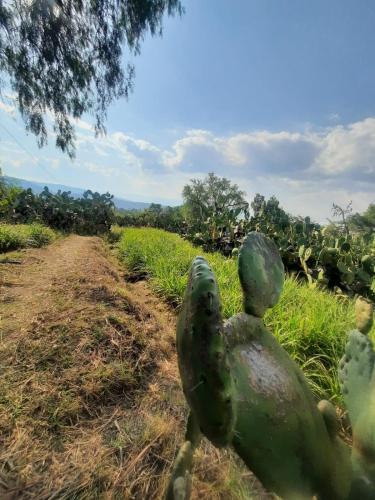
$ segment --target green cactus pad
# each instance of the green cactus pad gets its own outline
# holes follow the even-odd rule
[[[230,352],[229,359],[233,381],[237,416],[233,444],[236,451],[246,464],[257,476],[265,487],[275,492],[283,498],[306,499],[318,494],[320,499],[344,499],[348,493],[350,485],[350,463],[349,454],[345,446],[336,435],[331,438],[332,426],[328,425],[317,407],[311,391],[301,371],[275,339],[266,329],[261,319],[245,314],[240,314],[231,318],[225,325],[225,334]]]
[[[365,270],[371,274],[373,274],[374,270],[375,261],[374,257],[373,257],[369,255],[366,255],[362,257],[361,262]]]
[[[331,437],[337,436],[339,429],[339,422],[337,418],[335,407],[329,401],[325,400],[321,400],[318,404],[318,408],[325,422],[328,431]]]
[[[374,491],[375,465],[375,395],[374,354],[367,337],[358,331],[352,332],[345,357],[340,366],[340,376],[349,410],[353,415],[354,427],[353,452],[351,462],[348,446],[339,438],[339,427],[334,408],[328,401],[322,401],[317,405],[310,388],[302,372],[264,325],[262,318],[266,310],[276,304],[282,290],[284,275],[282,261],[274,243],[261,233],[249,233],[239,254],[239,274],[244,294],[245,313],[234,316],[223,325],[221,316],[219,291],[214,275],[206,261],[200,256],[193,262],[177,328],[177,345],[179,368],[185,395],[191,410],[185,442],[177,458],[168,492],[174,500],[187,498],[189,492],[192,452],[199,442],[201,432],[216,446],[232,445],[244,462],[258,477],[265,487],[288,500],[307,500],[314,496],[322,500],[343,500],[366,497]],[[368,306],[359,308],[360,328],[366,332],[369,327]],[[364,403],[368,410],[364,413],[360,410]]]
[[[364,334],[357,330],[350,333],[348,342],[346,346],[345,354],[339,364],[339,378],[345,403],[348,410],[352,428],[353,439],[352,456],[352,462],[353,480],[349,500],[368,500],[374,498],[375,484],[375,372],[374,368],[375,362],[375,354],[370,339]]]
[[[190,441],[186,441],[180,449],[176,459],[174,465],[166,494],[165,496],[166,500],[186,500],[190,498],[191,488],[191,473],[194,449]]]
[[[193,464],[193,460],[195,448],[199,445],[201,438],[198,423],[194,414],[190,411],[185,437],[185,441],[181,447],[174,462],[165,496],[165,500],[187,500],[190,498],[191,490],[191,473]]]
[[[201,430],[216,446],[224,446],[231,442],[235,418],[232,396],[232,385],[222,331],[222,321],[219,292],[215,277],[208,264],[202,257],[197,257],[193,262],[190,272],[189,280],[177,326],[177,347],[179,367],[184,393],[192,411],[197,419]]]
[[[360,297],[356,300],[355,306],[356,324],[359,331],[366,334],[370,331],[372,326],[373,320],[373,315],[374,311],[373,304],[364,298]]]
[[[367,336],[356,329],[349,334],[349,339],[345,350],[345,354],[341,360],[339,366],[339,379],[345,403],[349,413],[352,424],[354,426],[359,417],[368,406],[370,394],[370,383],[374,369],[375,357],[371,342]]]
[[[238,263],[239,275],[244,295],[244,305],[245,311],[258,317],[262,317],[268,308],[273,307],[278,301],[282,290],[284,279],[284,267],[278,250],[274,242],[262,234],[257,232],[251,232],[246,238],[240,250]]]

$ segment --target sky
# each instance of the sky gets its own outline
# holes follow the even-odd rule
[[[371,0],[244,0],[182,0],[185,10],[183,17],[165,18],[162,38],[146,36],[140,55],[135,58],[136,75],[133,92],[127,100],[118,101],[109,108],[106,137],[95,138],[89,116],[77,122],[77,152],[74,162],[55,149],[52,135],[47,147],[38,150],[34,136],[27,135],[11,98],[0,101],[0,164],[5,174],[42,182],[53,182],[111,193],[135,201],[159,202],[172,205],[181,203],[182,188],[193,178],[204,178],[209,171],[228,178],[245,191],[249,202],[257,192],[267,196],[276,195],[284,209],[295,215],[309,216],[322,223],[332,215],[332,202],[345,206],[352,199],[354,211],[362,212],[375,198],[375,3]],[[124,64],[129,60],[125,52]]]

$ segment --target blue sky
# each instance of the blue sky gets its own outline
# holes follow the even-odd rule
[[[247,192],[249,199],[257,192],[278,197],[285,208],[295,214],[310,215],[321,221],[330,216],[332,201],[343,205],[352,199],[354,210],[363,211],[375,197],[375,3],[371,0],[313,0],[184,0],[185,16],[165,19],[163,38],[146,37],[139,57],[135,58],[136,70],[135,89],[128,102],[119,101],[109,109],[106,137],[95,139],[87,117],[77,124],[77,156],[74,163],[54,149],[52,135],[49,147],[39,150],[32,135],[28,137],[10,99],[0,105],[0,162],[6,174],[35,180],[61,183],[110,192],[130,199],[174,204],[180,202],[182,186],[192,178],[202,177],[211,171],[231,179]]]

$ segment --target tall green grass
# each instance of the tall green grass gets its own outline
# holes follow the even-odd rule
[[[287,278],[281,298],[278,304],[266,314],[265,322],[291,356],[303,369],[316,395],[321,398],[329,398],[340,405],[341,399],[337,375],[337,365],[342,355],[347,333],[354,325],[354,305],[351,299],[337,296],[325,291],[311,288],[291,278]],[[204,256],[209,262],[216,275],[220,289],[223,307],[223,314],[225,319],[242,310],[242,294],[237,273],[237,260],[228,259],[217,253],[206,253],[176,235],[156,229],[144,228],[127,228],[124,232],[119,244],[120,255],[129,272],[147,274],[154,290],[169,301],[176,305],[181,303],[186,285],[191,261],[198,255]]]
[[[56,233],[51,229],[40,224],[34,223],[29,225],[23,224],[14,225],[10,224],[0,224],[0,253],[11,251],[26,247],[40,247],[48,244],[56,238]]]

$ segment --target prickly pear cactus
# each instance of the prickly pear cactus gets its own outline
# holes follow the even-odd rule
[[[198,423],[193,413],[190,413],[188,421],[184,444],[181,447],[175,460],[168,487],[166,494],[166,500],[186,500],[190,497],[191,487],[191,473],[193,461],[194,450],[199,443],[201,438]]]
[[[244,295],[244,309],[247,314],[262,317],[268,308],[273,307],[278,302],[282,289],[284,281],[284,267],[279,253],[275,244],[261,233],[253,232],[248,235],[243,244],[239,253],[239,261],[238,266],[239,276]]]
[[[177,347],[179,367],[184,394],[198,421],[202,432],[217,446],[224,446],[230,443],[233,435],[235,418],[235,408],[233,398],[233,388],[224,340],[219,290],[214,275],[207,262],[201,257],[197,257],[192,264],[184,300],[184,305],[181,312],[177,328]]]
[[[317,406],[302,372],[265,327],[262,318],[266,310],[277,303],[283,286],[284,272],[280,256],[273,242],[260,233],[249,233],[239,253],[239,275],[244,295],[244,313],[237,314],[224,324],[222,320],[219,291],[214,275],[207,262],[201,256],[193,261],[177,329],[177,348],[180,373],[184,392],[196,426],[216,446],[231,445],[246,464],[258,477],[265,487],[286,499],[306,499],[316,495],[321,499],[346,499],[349,493],[351,477],[349,450],[339,437],[335,411],[331,404],[323,401]],[[187,450],[193,453],[186,440],[169,484],[169,498],[189,498],[186,476],[191,471],[191,461],[180,458]],[[171,497],[171,492],[176,490],[176,495]],[[180,463],[188,464],[181,468]]]
[[[344,356],[339,364],[339,377],[343,395],[352,426],[353,443],[352,452],[352,462],[353,478],[350,499],[358,499],[365,500],[375,498],[375,375],[374,371],[375,359],[375,353],[371,342],[367,335],[370,331],[373,319],[373,304],[361,298],[356,301],[356,315],[357,329],[350,333]]]

